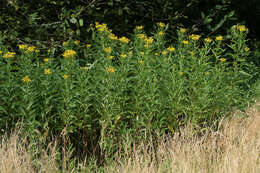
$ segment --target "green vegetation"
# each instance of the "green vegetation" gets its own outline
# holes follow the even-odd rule
[[[0,127],[2,132],[7,132],[18,124],[23,129],[23,133],[33,141],[51,141],[53,136],[64,142],[64,148],[71,148],[74,156],[85,158],[86,155],[95,156],[99,163],[114,158],[116,152],[129,137],[136,144],[164,134],[174,134],[176,129],[188,123],[198,128],[211,126],[216,127],[218,120],[232,112],[234,108],[243,108],[251,100],[255,93],[254,89],[259,75],[259,69],[250,57],[250,50],[247,46],[246,36],[249,30],[243,25],[234,25],[229,31],[231,37],[227,38],[220,35],[209,38],[204,38],[200,35],[188,34],[187,29],[181,28],[176,30],[178,37],[173,43],[168,41],[165,34],[168,26],[161,22],[157,23],[152,35],[144,33],[143,26],[137,26],[131,39],[124,37],[117,37],[104,23],[90,24],[92,39],[85,43],[70,39],[62,43],[60,54],[55,47],[46,50],[41,50],[34,46],[26,44],[19,44],[17,52],[11,51],[4,44],[0,44],[0,118]]]

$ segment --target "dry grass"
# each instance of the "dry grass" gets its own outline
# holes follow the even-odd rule
[[[192,135],[192,131],[188,126],[179,132],[173,138],[162,141],[156,151],[149,152],[152,147],[148,145],[143,145],[138,148],[134,148],[134,152],[129,152],[127,157],[118,159],[114,164],[110,163],[103,168],[104,172],[137,173],[155,173],[159,172],[168,173],[176,172],[181,173],[210,173],[214,172],[229,173],[260,173],[260,109],[259,111],[260,101],[255,106],[247,111],[248,118],[241,118],[241,116],[234,116],[233,118],[223,120],[218,131],[214,132],[209,130],[205,135],[199,137]],[[74,171],[67,166],[59,166],[56,159],[57,153],[55,144],[50,145],[46,151],[41,151],[39,159],[33,161],[32,157],[37,153],[32,153],[26,141],[18,138],[18,133],[13,133],[9,138],[1,137],[0,156],[0,173],[19,173],[36,172],[36,167],[42,172],[50,173],[59,172],[61,168],[63,172],[70,172]],[[94,172],[89,170],[90,167],[95,168],[98,166],[87,164],[83,172]]]

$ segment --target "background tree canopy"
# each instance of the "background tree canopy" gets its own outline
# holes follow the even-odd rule
[[[251,32],[251,37],[259,36],[259,24],[254,20],[259,17],[260,11],[260,2],[256,0],[243,1],[241,0],[155,0],[151,1],[141,0],[72,0],[74,1],[64,0],[57,1],[49,0],[34,1],[16,0],[1,0],[1,4],[0,23],[2,36],[9,45],[15,45],[19,42],[35,43],[34,42],[50,44],[49,40],[62,41],[72,37],[83,40],[88,39],[89,24],[97,21],[106,23],[115,33],[123,35],[131,34],[133,28],[137,25],[144,25],[146,30],[150,30],[155,22],[161,21],[170,24],[173,33],[170,35],[174,37],[174,28],[182,25],[187,28],[192,32],[198,31],[206,35],[211,35],[216,33],[221,33],[237,23],[243,23],[248,26]]]

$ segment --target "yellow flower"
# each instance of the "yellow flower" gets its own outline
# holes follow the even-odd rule
[[[182,44],[186,44],[190,43],[186,40],[181,41],[184,43]]]
[[[125,58],[128,56],[125,54],[120,54],[120,57],[124,59]]]
[[[110,60],[114,59],[114,56],[108,56],[108,60],[109,58]]]
[[[223,36],[219,35],[221,36],[217,36],[216,39],[218,41],[222,41],[223,40]]]
[[[146,38],[145,34],[139,34],[138,33],[137,38],[142,39]]]
[[[149,48],[151,46],[149,44],[145,44],[144,46],[145,48]]]
[[[243,49],[247,52],[251,49],[247,47],[246,47]]]
[[[68,46],[68,41],[64,41],[62,44],[63,48],[64,47]]]
[[[28,47],[26,52],[34,52],[36,48],[35,46],[30,46]]]
[[[64,54],[63,52],[63,57],[65,58],[72,57],[76,55],[76,52],[73,50],[65,50]]]
[[[36,49],[35,52],[38,53],[41,51],[38,49]]]
[[[245,25],[238,25],[238,28],[240,32],[242,32],[247,31],[247,27],[246,29]]]
[[[182,74],[183,76],[183,72],[182,72],[177,73],[181,76]]]
[[[47,75],[51,74],[51,70],[49,69],[44,69],[44,74]]]
[[[175,48],[171,46],[166,49],[170,52],[174,52],[175,50]]]
[[[203,40],[207,43],[209,43],[213,40],[210,38],[206,38]]]
[[[0,54],[2,54],[4,52],[0,50]]]
[[[153,55],[158,56],[159,54],[157,52]]]
[[[27,83],[32,81],[31,80],[29,77],[29,76],[26,76],[22,78],[22,81]]]
[[[144,52],[143,51],[139,53],[142,54],[140,55],[144,56]]]
[[[184,28],[180,28],[180,32],[182,33],[186,33],[187,31],[188,30]]]
[[[79,40],[75,40],[74,43],[74,44],[78,46],[80,42]]]
[[[120,42],[125,43],[126,43],[126,44],[130,42],[130,40],[129,39],[125,37],[121,37],[119,40]]]
[[[161,22],[157,23],[158,26],[162,28],[166,27],[165,26],[165,24]]]
[[[143,64],[144,61],[143,60],[139,60],[138,62],[139,64]]]
[[[118,37],[111,33],[111,34],[108,35],[108,37],[112,40],[117,40],[118,38]]]
[[[138,30],[142,30],[143,28],[143,26],[136,26],[137,31]]]
[[[225,62],[227,60],[224,58],[220,58],[221,63],[222,62]]]
[[[209,72],[205,72],[205,75],[209,76],[207,75],[211,74]]]
[[[86,66],[81,68],[84,70],[87,71],[89,68]]]
[[[69,76],[65,74],[63,76],[64,79],[67,79]]]
[[[89,48],[91,47],[91,44],[86,44],[86,47]]]
[[[114,68],[110,66],[111,67],[107,67],[106,70],[108,73],[114,73],[115,71],[115,69]]]
[[[8,52],[4,54],[3,57],[4,58],[13,58],[16,53],[14,52]]]
[[[151,44],[153,41],[153,37],[147,37],[149,38],[145,38],[145,40],[147,44]]]
[[[200,39],[198,38],[202,37],[199,35],[193,34],[189,36],[191,39],[196,41]]]
[[[160,36],[163,36],[164,34],[165,33],[161,31],[157,34]]]
[[[43,61],[45,62],[49,62],[49,58],[44,58]]]
[[[20,50],[23,50],[27,48],[27,45],[23,44],[19,44],[18,46]]]
[[[108,47],[103,50],[107,53],[111,53],[112,50],[111,47]]]
[[[166,55],[168,53],[166,51],[162,51],[162,55]]]
[[[103,31],[107,31],[108,29],[107,30],[107,25],[105,24],[99,24],[97,21],[96,26],[97,30],[103,32]]]

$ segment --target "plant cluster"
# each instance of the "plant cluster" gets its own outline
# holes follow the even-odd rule
[[[232,39],[228,39],[220,35],[208,38],[195,34],[188,34],[187,29],[181,28],[177,30],[178,39],[174,43],[170,43],[165,36],[168,25],[161,22],[157,23],[153,34],[144,33],[143,26],[137,26],[131,39],[124,36],[118,38],[106,24],[97,22],[89,26],[92,32],[92,40],[84,43],[78,40],[69,39],[62,44],[62,53],[57,54],[52,48],[47,51],[42,51],[36,46],[25,44],[18,44],[18,50],[10,51],[4,44],[0,43],[0,125],[1,131],[7,131],[18,123],[32,139],[50,140],[51,135],[61,135],[66,144],[74,148],[76,154],[86,155],[90,153],[95,154],[102,159],[106,156],[110,159],[128,135],[136,141],[146,140],[150,136],[156,136],[155,134],[175,133],[175,129],[189,122],[196,126],[202,127],[216,125],[218,120],[229,113],[234,108],[247,103],[252,93],[251,87],[254,79],[258,76],[259,68],[247,60],[250,50],[247,46],[246,36],[249,30],[243,25],[236,25],[231,28]]]

